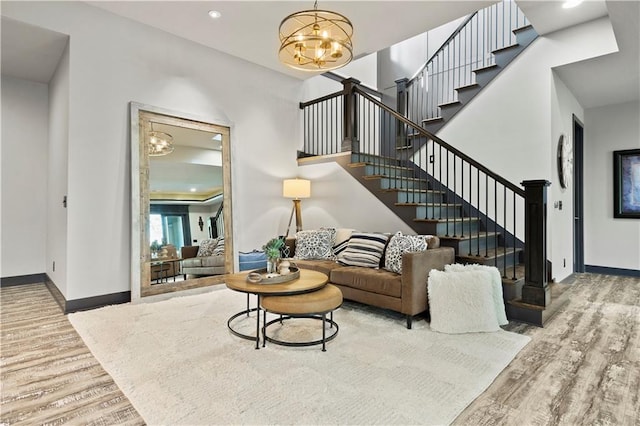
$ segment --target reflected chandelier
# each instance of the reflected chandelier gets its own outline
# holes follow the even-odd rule
[[[174,151],[173,141],[173,137],[167,133],[154,131],[152,127],[149,133],[148,155],[153,156],[161,156],[169,154]]]
[[[353,57],[353,48],[352,43],[353,27],[349,19],[339,13],[323,10],[317,10],[317,0],[314,4],[314,10],[301,11],[290,15],[283,19],[279,28],[280,43],[279,58],[281,62],[292,68],[305,71],[325,71],[339,68],[349,63]]]

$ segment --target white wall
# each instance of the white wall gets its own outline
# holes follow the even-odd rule
[[[65,283],[56,282],[68,300],[130,290],[130,147],[128,103],[134,101],[197,116],[220,117],[220,122],[231,127],[232,161],[233,213],[236,249],[257,247],[276,234],[282,178],[297,174],[295,147],[300,138],[298,117],[301,85],[300,81],[173,36],[162,31],[140,25],[81,2],[47,2],[31,3],[11,2],[3,5],[2,14],[8,17],[70,35],[68,183],[69,198],[67,243],[68,271]],[[97,262],[100,253],[109,253],[109,262]],[[93,231],[100,226],[100,234]]]
[[[68,197],[66,209],[63,204],[64,196],[68,195],[69,139],[70,101],[70,51],[68,43],[55,72],[49,84],[49,134],[48,157],[47,190],[47,224],[46,243],[47,251],[46,270],[48,275],[62,293],[66,295],[67,289],[68,257],[67,252],[68,238],[67,212],[78,200]],[[99,225],[95,226],[91,230],[100,229]]]
[[[558,281],[570,275],[573,271],[574,256],[573,249],[573,233],[574,201],[573,196],[574,182],[570,181],[565,189],[561,188],[557,168],[557,147],[559,136],[563,135],[573,148],[573,119],[574,115],[584,124],[584,110],[562,80],[554,72],[552,76],[551,99],[551,129],[549,137],[551,142],[550,156],[548,161],[553,167],[549,181],[553,184],[548,188],[549,199],[548,210],[548,257],[552,263],[553,277]],[[560,201],[562,202],[562,210],[553,206]]]
[[[1,277],[8,277],[41,273],[45,273],[45,262],[47,202],[46,193],[47,170],[48,110],[48,85],[6,76],[2,76],[1,99],[2,110],[1,143],[1,264]]]
[[[640,149],[640,102],[635,102],[601,107],[585,110],[584,168],[585,172],[584,188],[585,226],[585,265],[640,270],[640,219],[613,219],[613,150]]]
[[[315,164],[301,166],[299,170],[299,176],[311,180],[311,197],[301,201],[301,206],[304,229],[315,229],[322,227],[352,228],[363,231],[393,232],[400,231],[409,235],[416,233],[410,228],[380,201],[338,164],[334,162],[329,163]],[[278,228],[285,231],[291,209],[291,201],[283,199]],[[295,222],[292,227],[291,234],[295,233]]]
[[[198,245],[202,240],[210,238],[209,229],[210,224],[209,219],[210,217],[214,217],[218,210],[220,203],[215,203],[211,205],[193,205],[189,206],[189,216],[192,245]],[[204,224],[201,231],[198,222],[200,216]],[[197,243],[193,241],[197,239]]]
[[[572,226],[572,199],[557,188],[558,182],[555,159],[557,142],[560,130],[571,137],[570,114],[583,115],[582,109],[563,83],[555,77],[552,68],[617,51],[616,41],[608,18],[602,18],[538,38],[495,79],[445,126],[437,133],[441,138],[513,183],[520,184],[523,180],[544,179],[552,182],[549,194],[548,256],[553,262],[553,270],[556,280],[562,280],[572,272],[573,247],[567,242],[559,241],[569,237]],[[553,210],[553,203],[561,198],[567,207],[561,212]],[[561,268],[563,258],[567,259],[567,268]]]

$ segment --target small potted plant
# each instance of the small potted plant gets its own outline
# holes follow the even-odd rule
[[[267,257],[267,273],[273,273],[277,272],[278,262],[281,256],[281,251],[285,244],[283,240],[279,238],[272,238],[262,247],[266,257]]]
[[[151,243],[150,247],[151,253],[152,258],[157,258],[158,253],[159,249],[160,251],[161,245],[157,240],[155,240]]]

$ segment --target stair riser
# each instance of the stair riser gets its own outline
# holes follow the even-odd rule
[[[510,63],[522,50],[522,48],[514,48],[510,49],[504,50],[499,51],[494,54],[495,63],[500,67],[504,67]]]
[[[426,193],[417,193],[400,191],[397,195],[398,195],[397,203],[439,203],[443,201],[443,193],[434,193],[430,192]]]
[[[479,86],[475,88],[462,90],[458,92],[458,100],[463,104],[467,104],[474,97],[480,92],[481,88]]]
[[[494,69],[487,70],[480,72],[476,73],[475,80],[476,78],[476,83],[483,87],[487,85],[500,71],[502,69],[498,68],[492,68]]]
[[[449,222],[447,227],[447,222],[441,222],[437,224],[436,229],[438,235],[443,235],[458,236],[465,235],[471,233],[477,233],[478,231],[479,221],[466,221],[464,222]]]
[[[393,177],[397,177],[401,176],[406,177],[413,177],[415,171],[409,170],[399,169],[395,168],[376,165],[366,165],[365,168],[365,175],[371,176],[372,175],[383,175]]]
[[[460,206],[420,206],[416,208],[416,218],[436,219],[449,217],[450,218],[456,217],[460,217]]]
[[[427,182],[423,181],[396,179],[382,178],[380,181],[380,188],[383,189],[427,189]]]
[[[533,28],[530,28],[525,30],[515,32],[516,36],[516,42],[521,45],[523,46],[527,46],[534,40],[539,36]]]
[[[457,244],[453,242],[448,241],[446,242],[442,242],[442,245],[453,247],[458,255],[465,255],[471,252],[473,256],[479,252],[482,256],[486,249],[491,249],[496,247],[496,238],[491,236],[487,238],[483,236],[478,239],[458,241]],[[478,246],[479,245],[480,249],[478,252]]]

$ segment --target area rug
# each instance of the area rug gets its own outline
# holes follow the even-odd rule
[[[338,336],[328,344],[326,353],[318,346],[304,348],[280,346],[267,342],[266,347],[256,351],[253,342],[233,336],[227,328],[227,319],[247,305],[245,295],[224,289],[203,294],[173,298],[162,302],[120,305],[68,315],[70,321],[98,360],[149,425],[241,424],[449,424],[479,395],[484,391],[527,343],[530,337],[504,331],[453,335],[432,332],[425,321],[415,321],[412,331],[405,328],[403,319],[381,311],[347,303],[335,312],[334,319],[340,326]],[[298,320],[290,321],[282,330],[271,330],[283,339],[308,338],[320,330],[320,321]],[[251,330],[255,325],[254,318],[242,317],[237,326]]]

